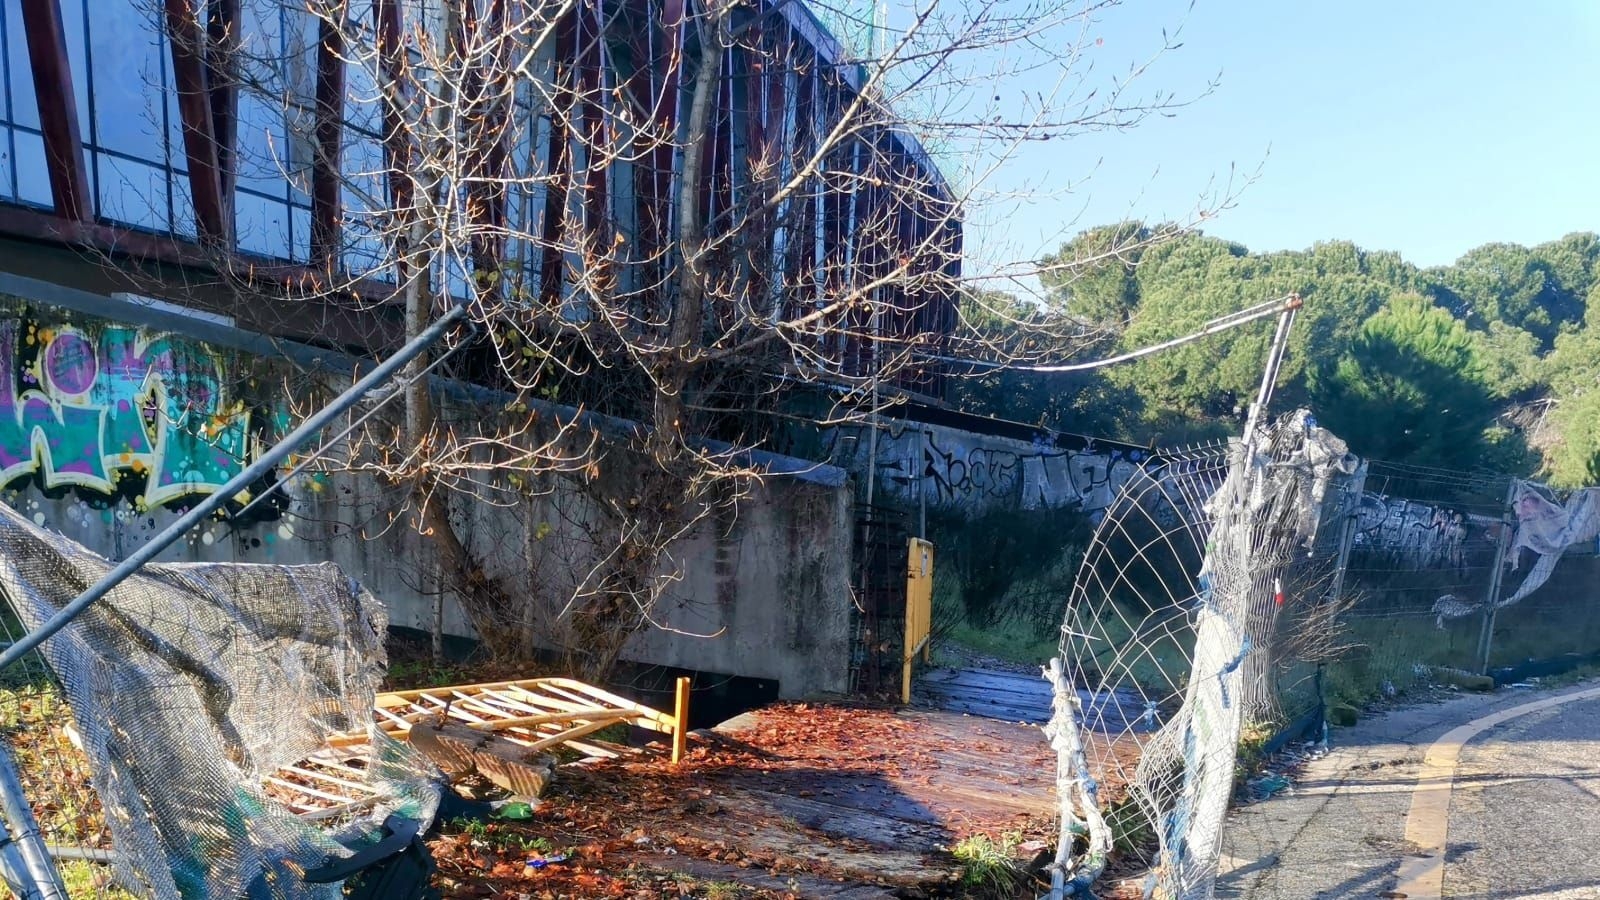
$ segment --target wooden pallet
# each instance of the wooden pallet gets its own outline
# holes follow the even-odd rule
[[[404,742],[415,724],[443,722],[489,732],[525,748],[529,757],[562,743],[590,756],[613,758],[627,751],[625,747],[584,738],[618,722],[659,732],[670,737],[673,762],[678,762],[686,750],[689,679],[678,680],[673,714],[664,713],[572,678],[540,678],[380,693],[374,702],[375,724],[390,737]],[[323,750],[266,778],[264,790],[305,820],[335,819],[371,807],[380,796],[368,783],[365,769],[369,739],[366,733],[349,732],[333,735]]]
[[[329,748],[295,764],[283,768],[264,779],[263,790],[300,818],[311,821],[335,819],[362,812],[375,805],[381,795],[368,781],[367,763],[368,755],[365,747],[340,749]]]
[[[444,721],[478,730],[490,731],[527,748],[530,754],[561,744],[594,756],[613,757],[618,753],[605,745],[581,740],[586,736],[616,723],[633,725],[665,734],[671,738],[674,763],[681,758],[687,734],[687,679],[679,679],[676,713],[665,713],[568,677],[531,679],[383,693],[376,696],[375,717],[379,729],[402,741],[415,723]],[[332,737],[330,747],[346,746],[366,742],[365,734],[345,734]]]

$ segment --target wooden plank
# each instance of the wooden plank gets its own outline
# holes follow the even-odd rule
[[[289,765],[278,771],[284,771],[327,782],[358,792],[371,792],[373,789],[371,785],[340,778],[295,765]]]
[[[614,699],[607,701],[620,708],[630,710],[633,723],[641,727],[670,734],[671,722],[670,716],[612,695]],[[606,693],[574,681],[573,684],[589,689],[585,691],[567,690],[565,686],[546,684],[541,688],[548,693],[567,698],[575,703],[592,702],[585,699],[588,694],[602,694]]]
[[[451,718],[461,718],[463,727],[489,732],[495,732],[547,725],[600,723],[606,725],[629,718],[631,713],[621,710],[593,710],[574,713],[549,713],[512,718],[485,719],[463,711],[458,707],[451,707]],[[367,741],[365,736],[354,734],[335,735],[329,742],[330,747],[348,746]],[[416,722],[400,718],[395,725],[403,723],[405,727],[394,729],[398,733],[405,733]],[[429,713],[417,720],[435,718],[436,714]]]
[[[309,796],[333,801],[342,804],[348,803],[360,798],[353,798],[318,789],[310,786],[290,781],[274,775],[267,777],[266,781],[271,784],[305,794]]]
[[[558,744],[567,742],[573,738],[581,737],[607,727],[624,717],[617,714],[614,718],[607,719],[603,718],[586,723],[527,745],[528,752],[533,752],[544,749]]]
[[[375,805],[377,797],[354,801],[343,805],[307,812],[297,817],[306,821],[319,821],[325,819],[333,818]]]
[[[550,678],[528,678],[489,682],[482,682],[466,684],[383,692],[376,695],[380,704],[390,698],[411,701],[430,693],[445,690],[479,693],[489,690],[503,690],[515,688],[530,690],[543,684],[572,681],[568,679]]]
[[[536,714],[544,711],[527,704],[501,691],[489,690],[483,692],[480,696],[486,702],[491,703],[510,712],[521,714]]]

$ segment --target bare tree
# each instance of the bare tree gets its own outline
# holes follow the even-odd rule
[[[442,357],[417,363],[396,409],[362,421],[345,447],[322,464],[375,474],[393,490],[388,520],[417,529],[435,547],[446,586],[495,653],[523,653],[538,645],[566,647],[573,666],[593,676],[610,668],[681,570],[673,552],[690,533],[726,522],[763,470],[750,452],[768,445],[794,418],[827,425],[868,417],[908,396],[937,393],[951,358],[979,356],[996,363],[1059,358],[1085,341],[1081,323],[985,302],[993,287],[1037,277],[1041,265],[1028,260],[962,274],[962,223],[1009,160],[1027,143],[1131,126],[1193,98],[1132,92],[1148,62],[1105,80],[1088,63],[1094,24],[1113,0],[1040,0],[1019,6],[982,0],[934,0],[858,15],[796,0],[248,0],[235,3],[168,1],[154,11],[177,50],[204,61],[207,90],[229,86],[241,111],[217,110],[241,136],[217,163],[227,178],[254,167],[287,173],[310,200],[312,278],[298,281],[294,297],[340,306],[380,333],[416,334],[451,302],[468,302],[475,327]],[[461,531],[476,504],[517,505],[537,494],[558,517],[551,543],[524,557],[544,570],[513,578],[483,561]],[[1088,259],[1049,262],[1052,279],[1178,232],[1167,228],[1132,231]],[[230,252],[241,235],[209,234],[218,270],[240,283],[261,277]],[[246,140],[263,122],[284,124],[278,140]],[[433,375],[467,387],[443,396]]]

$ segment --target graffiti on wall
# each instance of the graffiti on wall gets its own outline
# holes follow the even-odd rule
[[[1464,555],[1470,532],[1475,528],[1481,533],[1486,524],[1461,512],[1402,498],[1393,498],[1368,492],[1362,496],[1354,542],[1359,546],[1401,555],[1408,566],[1416,569],[1462,567],[1465,562]]]
[[[874,472],[883,491],[913,503],[922,500],[943,507],[967,507],[975,511],[997,505],[1027,509],[1078,507],[1093,515],[1109,506],[1122,486],[1140,467],[1139,461],[1120,450],[1071,451],[1059,448],[1048,436],[1036,437],[1031,444],[937,427],[908,426],[879,432]],[[835,429],[828,436],[829,457],[858,475],[866,471],[869,448],[865,433]]]
[[[216,490],[248,464],[253,445],[252,410],[228,391],[219,359],[208,347],[167,335],[109,323],[93,333],[68,325],[51,326],[10,317],[0,321],[0,485],[11,486],[31,480],[46,491],[69,489],[107,502],[124,501],[140,509],[168,506]]]
[[[926,438],[921,475],[928,483],[939,502],[949,503],[977,496],[996,499],[1012,497],[1018,488],[1021,460],[1018,454],[1002,449],[979,446],[945,448],[940,446],[933,432],[924,432]]]

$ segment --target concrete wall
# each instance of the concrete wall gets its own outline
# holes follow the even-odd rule
[[[306,398],[281,396],[307,367],[335,372],[350,361],[302,348],[270,344],[219,322],[0,274],[0,498],[35,520],[113,559],[124,556],[170,523],[197,496],[215,490],[291,424]],[[625,655],[632,661],[777,680],[783,697],[847,689],[850,644],[851,502],[842,471],[776,458],[772,468],[795,474],[769,477],[727,518],[706,525],[679,546],[669,565],[679,578],[660,605],[657,629],[638,635]],[[366,476],[300,476],[290,482],[284,502],[260,505],[241,521],[210,521],[163,554],[166,561],[334,562],[386,601],[393,625],[430,629],[440,581],[433,546],[393,516],[406,500],[402,492]],[[593,503],[556,482],[506,505],[459,496],[452,505],[459,532],[490,569],[536,598],[528,616],[555,632],[570,586],[586,571],[583,525]],[[444,604],[445,631],[471,637],[473,629],[453,601]],[[627,466],[616,466],[600,477],[626,478]]]

